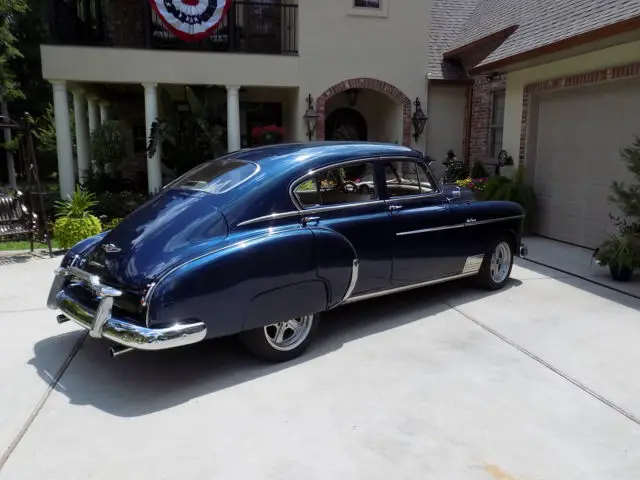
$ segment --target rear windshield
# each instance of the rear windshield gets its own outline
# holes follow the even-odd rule
[[[213,194],[222,194],[228,192],[254,175],[260,170],[257,164],[241,160],[233,159],[222,159],[205,163],[191,170],[173,182],[170,186],[172,188],[182,188],[202,191]]]

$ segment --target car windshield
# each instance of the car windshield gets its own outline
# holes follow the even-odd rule
[[[222,160],[216,160],[202,164],[185,174],[169,186],[172,188],[184,188],[202,191],[213,194],[222,194],[228,192],[254,175],[259,171],[259,166],[254,163],[236,159],[226,159]]]

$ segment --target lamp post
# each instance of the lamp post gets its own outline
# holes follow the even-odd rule
[[[313,97],[309,93],[307,100],[308,107],[305,114],[303,118],[304,118],[307,128],[307,134],[309,141],[311,141],[315,132],[318,120],[320,116],[316,111],[313,105]]]
[[[427,121],[427,117],[421,108],[421,104],[419,98],[416,98],[416,101],[414,102],[415,108],[412,118],[412,122],[414,130],[413,138],[416,142],[424,131],[425,126]]]

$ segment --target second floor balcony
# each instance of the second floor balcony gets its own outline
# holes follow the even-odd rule
[[[234,0],[218,27],[209,37],[193,42],[187,42],[177,37],[164,25],[163,21],[150,5],[149,0],[52,0],[50,16],[50,23],[52,40],[55,44],[157,49],[294,55],[298,53],[298,3],[266,0]]]

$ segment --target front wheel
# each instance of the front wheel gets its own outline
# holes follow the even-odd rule
[[[240,339],[244,345],[253,355],[266,360],[276,362],[284,362],[300,356],[307,348],[315,336],[319,321],[318,315],[314,314],[262,327],[240,333]]]
[[[483,288],[490,290],[497,290],[503,288],[510,277],[514,259],[512,246],[508,239],[503,237],[494,241],[487,250],[480,270],[477,277],[477,283]]]

